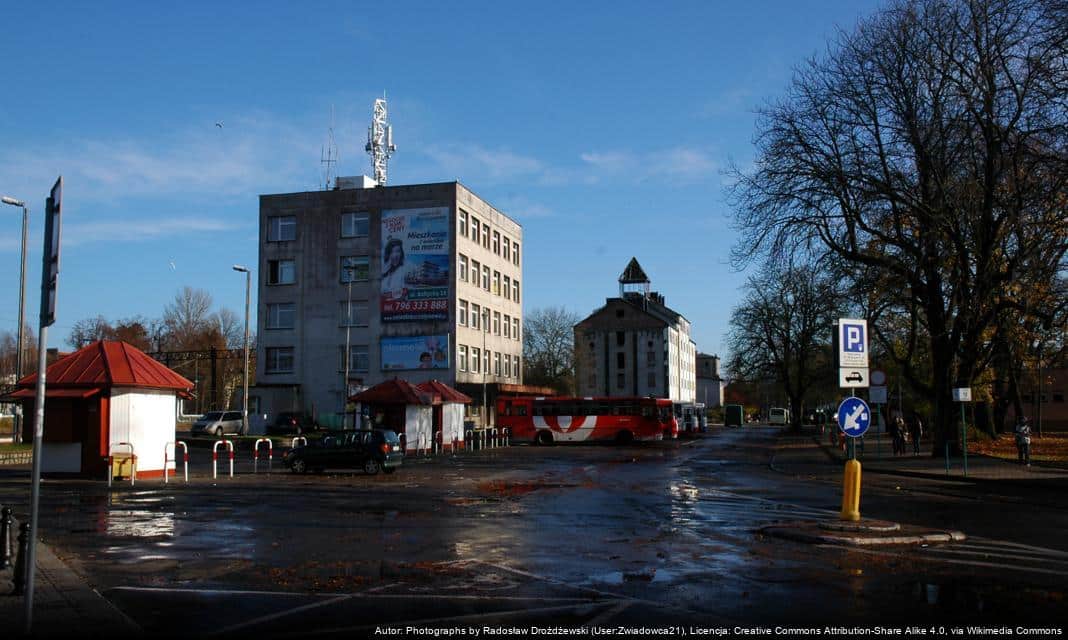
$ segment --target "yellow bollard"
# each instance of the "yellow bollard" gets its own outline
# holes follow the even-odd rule
[[[846,460],[843,484],[843,495],[840,519],[848,521],[860,521],[859,505],[861,484],[861,466],[858,460]]]

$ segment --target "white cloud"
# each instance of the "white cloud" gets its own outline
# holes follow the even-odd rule
[[[692,182],[714,177],[722,165],[706,151],[687,147],[675,147],[640,154],[628,151],[593,151],[579,154],[587,172],[587,182],[596,181],[626,174],[639,181],[652,179],[665,180],[676,183]]]
[[[63,227],[63,244],[73,246],[102,242],[130,242],[143,241],[183,234],[219,232],[233,230],[238,226],[214,219],[190,217],[170,217],[163,219],[111,220],[65,223]]]
[[[495,182],[537,176],[545,170],[542,162],[534,158],[503,149],[490,149],[477,145],[450,144],[445,146],[433,145],[428,147],[422,152],[438,165],[437,170],[448,176],[461,177],[466,181],[473,182],[491,181]]]

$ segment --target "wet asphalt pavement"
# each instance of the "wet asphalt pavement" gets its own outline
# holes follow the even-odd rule
[[[949,546],[855,550],[767,539],[755,530],[773,522],[834,519],[841,496],[833,466],[808,465],[800,475],[772,468],[777,433],[768,427],[720,431],[698,439],[631,447],[515,447],[408,461],[397,474],[372,476],[346,472],[298,477],[282,471],[252,475],[250,464],[239,463],[239,476],[211,481],[210,453],[194,449],[191,484],[146,480],[107,487],[100,481],[48,480],[42,493],[41,538],[149,634],[202,636],[220,634],[360,636],[377,625],[690,625],[723,626],[856,624],[860,625],[1051,624],[1062,620],[1068,572],[1065,510],[1011,498],[984,501],[932,482],[872,477],[861,502],[865,516],[966,530],[970,541]],[[22,509],[27,491],[25,473],[0,473],[0,501]]]

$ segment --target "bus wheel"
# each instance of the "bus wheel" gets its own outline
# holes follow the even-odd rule
[[[541,445],[549,445],[553,444],[553,438],[550,432],[545,430],[543,430],[538,432],[536,442]]]
[[[623,430],[618,432],[616,438],[616,442],[620,444],[630,444],[633,440],[633,434],[629,431]]]

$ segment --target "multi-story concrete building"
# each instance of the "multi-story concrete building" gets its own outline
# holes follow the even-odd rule
[[[501,386],[522,384],[522,226],[457,182],[384,187],[341,177],[335,190],[260,196],[256,394],[262,412],[305,411],[326,422],[343,410],[348,395],[396,375],[414,383],[437,379],[473,397],[471,413],[483,416],[483,398],[491,404]]]
[[[723,395],[725,384],[719,369],[720,359],[718,355],[713,355],[698,353],[696,357],[696,401],[705,405],[707,409],[723,406]]]
[[[652,396],[670,399],[678,405],[692,405],[696,398],[695,344],[690,337],[690,322],[665,305],[663,296],[650,290],[650,281],[636,260],[632,259],[619,279],[620,297],[606,299],[606,304],[574,326],[576,385],[580,396]]]

